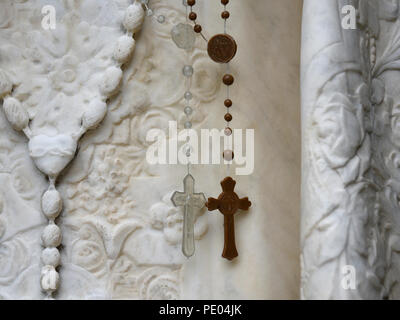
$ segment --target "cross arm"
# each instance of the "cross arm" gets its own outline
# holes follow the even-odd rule
[[[203,208],[204,204],[206,203],[206,199],[203,193],[196,193],[192,195],[191,200],[192,205],[197,208]]]
[[[248,197],[244,197],[246,198],[239,199],[238,202],[238,208],[242,210],[248,210],[251,205],[251,203],[248,199]]]
[[[219,200],[214,198],[208,198],[208,200],[206,204],[206,208],[207,207],[209,211],[211,211],[215,210],[219,208]]]
[[[186,194],[183,192],[175,191],[172,196],[171,199],[171,200],[175,207],[182,206],[186,204]]]

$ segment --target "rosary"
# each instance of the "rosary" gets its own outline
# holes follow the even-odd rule
[[[207,202],[203,193],[195,193],[194,189],[195,179],[190,173],[190,161],[187,162],[188,172],[183,181],[184,188],[183,192],[177,191],[173,194],[171,200],[175,206],[179,206],[184,207],[184,215],[182,245],[182,251],[185,256],[189,257],[193,255],[195,251],[194,226],[195,220],[194,208],[200,209],[206,206],[209,211],[219,210],[224,215],[224,245],[222,257],[231,260],[238,256],[235,240],[234,219],[234,215],[239,209],[244,210],[248,210],[251,204],[247,197],[241,199],[234,191],[236,183],[234,179],[228,176],[221,181],[222,192],[218,198],[209,198]],[[214,61],[226,65],[226,73],[221,80],[226,87],[226,98],[224,102],[227,111],[224,117],[226,124],[224,131],[224,135],[228,137],[232,135],[232,130],[229,125],[232,120],[232,116],[229,111],[233,104],[230,98],[229,89],[234,82],[234,78],[229,71],[229,62],[235,57],[237,50],[237,45],[233,37],[227,34],[227,21],[231,14],[225,9],[230,0],[221,0],[224,10],[221,15],[224,22],[224,33],[215,35],[208,42],[202,31],[202,27],[197,22],[197,14],[192,10],[197,1],[193,0],[183,0],[183,4],[186,8],[186,23],[176,25],[171,32],[173,40],[178,48],[184,49],[188,52],[193,49],[195,41],[195,33],[199,34],[207,43],[207,49],[209,57]],[[186,78],[187,90],[184,95],[185,105],[184,112],[188,120],[184,124],[185,129],[189,129],[193,126],[190,121],[190,117],[193,111],[190,106],[190,102],[192,95],[190,91],[191,81],[194,72],[193,67],[187,64],[183,68],[183,73]],[[234,155],[233,150],[223,150],[223,159],[228,162],[232,162]],[[146,7],[147,15],[154,14],[148,6],[148,0],[141,0]],[[189,158],[191,153],[190,144],[184,145],[185,154]],[[163,23],[164,19],[161,15],[157,17],[158,22]],[[194,23],[193,27],[190,26],[189,19]],[[190,12],[187,11],[190,6]]]

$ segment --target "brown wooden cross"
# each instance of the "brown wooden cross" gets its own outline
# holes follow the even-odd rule
[[[234,215],[238,209],[244,210],[248,210],[251,204],[247,197],[240,199],[234,191],[236,181],[230,177],[226,177],[222,182],[221,180],[221,185],[223,192],[219,195],[218,199],[213,198],[209,198],[206,204],[209,211],[212,211],[218,209],[224,216],[224,247],[222,255],[225,259],[231,260],[238,256],[235,242],[234,219]]]

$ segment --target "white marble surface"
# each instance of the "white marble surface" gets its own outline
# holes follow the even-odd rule
[[[399,214],[399,168],[398,101],[400,92],[396,84],[399,79],[399,1],[356,1],[304,0],[301,73],[303,146],[301,246],[302,254],[302,296],[306,299],[399,299]],[[341,28],[343,16],[340,11],[344,5],[353,5],[357,10],[357,23],[355,31]]]
[[[160,24],[153,19],[146,19],[142,31],[135,36],[136,46],[129,63],[122,68],[123,77],[119,92],[107,101],[108,111],[105,119],[97,129],[87,133],[81,140],[76,157],[60,177],[57,186],[65,205],[57,224],[62,228],[60,287],[54,297],[61,299],[92,299],[97,298],[130,299],[172,299],[176,298],[211,299],[271,299],[299,297],[299,183],[300,179],[299,90],[298,70],[299,64],[301,1],[254,0],[250,2],[231,1],[229,30],[239,43],[238,53],[231,66],[236,79],[232,96],[234,128],[254,128],[256,137],[255,170],[252,175],[237,177],[239,195],[248,196],[253,203],[251,211],[236,215],[236,234],[239,257],[233,263],[220,258],[223,244],[223,217],[218,213],[201,212],[195,222],[196,254],[188,261],[180,251],[182,211],[174,208],[169,200],[172,192],[181,189],[185,166],[148,166],[144,155],[149,145],[144,139],[149,128],[167,128],[168,120],[178,120],[183,124],[183,77],[180,71],[186,59],[184,52],[179,51],[170,39],[170,29],[185,18],[180,0],[152,1],[151,5],[155,13],[166,15],[166,23]],[[45,127],[50,136],[52,126],[63,132],[74,132],[78,123],[73,121],[80,108],[80,102],[75,99],[84,96],[80,85],[86,76],[105,72],[99,65],[87,63],[79,69],[81,59],[66,61],[65,35],[62,29],[59,41],[55,42],[54,35],[39,29],[38,22],[42,1],[1,1],[0,20],[0,39],[28,35],[33,28],[39,35],[27,38],[27,43],[19,42],[28,56],[15,56],[9,41],[0,41],[0,68],[6,70],[25,70],[15,73],[13,80],[19,84],[17,93],[27,111],[50,108],[48,112],[34,114],[39,128]],[[45,178],[37,169],[29,156],[27,139],[13,130],[1,111],[0,116],[1,142],[0,283],[0,296],[4,298],[43,298],[39,287],[41,242],[40,237],[46,222],[41,213],[40,199],[47,186]],[[196,129],[222,127],[224,94],[219,82],[224,70],[209,60],[205,50],[205,43],[199,38],[189,60],[195,70],[193,89],[195,105],[193,122]],[[121,22],[129,1],[95,1],[85,0],[77,17],[94,25]],[[220,193],[219,181],[225,176],[226,170],[218,166],[199,166],[193,169],[197,190],[214,197]],[[195,7],[207,37],[222,31],[219,3],[203,2]],[[105,33],[85,35],[90,44],[112,48],[121,31],[113,27]],[[61,69],[51,78],[50,87],[39,81],[43,72],[41,63],[58,63]],[[51,1],[61,13],[59,19],[75,5],[73,1],[56,1]],[[40,60],[37,69],[24,69],[24,59]],[[66,121],[57,113],[58,109],[72,111]],[[75,71],[78,80],[67,81],[70,70]],[[72,50],[86,50],[84,46],[71,42]],[[66,92],[67,100],[55,99],[60,92]],[[86,37],[81,33],[72,33],[72,38]],[[43,91],[52,98],[45,101]]]

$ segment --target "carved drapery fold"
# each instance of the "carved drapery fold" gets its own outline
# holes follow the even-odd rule
[[[400,32],[399,1],[304,0],[301,74],[302,108],[302,222],[301,231],[302,297],[306,299],[367,299],[400,299],[399,275],[400,221],[399,193],[400,177],[399,103],[400,90],[397,84],[400,78]],[[342,28],[342,7],[350,4],[357,9],[357,26],[355,30]],[[349,275],[353,275],[354,270],[355,287],[351,286]]]

